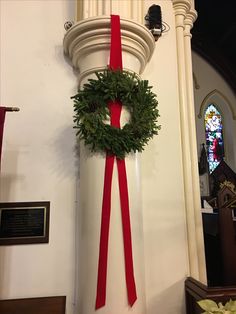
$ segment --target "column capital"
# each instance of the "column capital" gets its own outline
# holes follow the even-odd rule
[[[65,35],[63,44],[65,54],[68,55],[72,62],[73,67],[77,70],[79,70],[79,81],[96,71],[100,71],[105,69],[109,63],[110,39],[110,16],[101,16],[94,18],[88,18],[77,23],[70,28]],[[155,41],[150,31],[142,25],[136,22],[126,19],[121,19],[120,21],[121,27],[123,62],[124,69],[141,74],[152,55],[155,47]]]
[[[190,9],[190,10],[187,14],[184,20],[185,30],[184,35],[187,36],[192,37],[190,30],[192,29],[193,25],[196,20],[198,15],[197,16],[197,11],[194,9]]]
[[[198,15],[196,10],[194,9],[190,9],[187,14],[185,20],[185,24],[190,26],[190,28],[192,28],[194,23],[196,20]]]
[[[172,0],[173,4],[174,11],[175,15],[183,15],[185,17],[186,15],[189,11],[191,7],[191,0]]]

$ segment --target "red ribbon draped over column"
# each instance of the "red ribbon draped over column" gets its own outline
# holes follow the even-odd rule
[[[1,158],[2,148],[3,134],[4,126],[5,118],[6,108],[4,107],[0,107],[0,170],[1,168]]]
[[[131,307],[134,304],[137,298],[133,266],[132,245],[130,219],[129,208],[128,188],[127,181],[125,160],[116,158],[114,155],[107,154],[106,159],[104,181],[103,198],[101,224],[99,257],[98,270],[97,286],[96,309],[100,308],[106,304],[106,287],[107,271],[108,249],[111,203],[111,194],[112,178],[115,158],[117,162],[120,197],[123,232],[124,251],[125,263],[125,271],[128,300]],[[122,70],[122,57],[121,42],[120,17],[116,15],[111,15],[111,37],[110,60],[110,69],[114,70]],[[120,117],[122,108],[122,104],[118,101],[108,103],[111,120],[111,126],[118,128],[120,128]]]

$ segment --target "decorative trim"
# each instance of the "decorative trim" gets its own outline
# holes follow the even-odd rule
[[[216,89],[207,94],[206,96],[203,100],[201,104],[200,109],[198,114],[198,118],[201,119],[203,116],[204,108],[206,107],[207,103],[209,100],[213,95],[220,96],[226,103],[228,105],[232,115],[233,120],[236,120],[236,114],[231,103],[225,95],[221,92]],[[221,107],[218,103],[217,105],[220,109]],[[221,110],[222,112],[222,109]]]

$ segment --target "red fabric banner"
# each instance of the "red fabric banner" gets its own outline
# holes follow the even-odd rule
[[[107,154],[106,159],[104,181],[103,198],[101,224],[99,258],[98,267],[97,290],[96,304],[95,308],[98,309],[105,305],[106,301],[106,289],[107,269],[108,251],[109,233],[111,204],[111,196],[112,178],[115,158],[117,162],[121,209],[122,215],[123,236],[124,246],[125,267],[126,285],[127,287],[128,301],[131,307],[133,305],[137,298],[134,274],[133,266],[132,245],[129,206],[128,189],[127,180],[125,160],[116,158],[112,155]],[[120,17],[116,15],[111,15],[111,37],[110,60],[110,69],[114,70],[122,70],[122,57],[121,42]],[[120,129],[120,117],[122,108],[122,104],[118,101],[113,102],[109,102],[108,106],[110,111],[111,125]]]
[[[4,126],[5,118],[6,108],[4,107],[0,107],[0,170],[1,168],[1,160],[2,148],[3,134]]]

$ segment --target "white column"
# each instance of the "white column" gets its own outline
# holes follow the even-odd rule
[[[195,233],[197,248],[198,267],[199,273],[199,280],[206,283],[206,269],[204,249],[203,229],[202,222],[200,196],[199,176],[198,171],[197,139],[196,134],[195,112],[194,107],[193,80],[192,58],[191,49],[191,40],[192,36],[190,32],[197,17],[197,13],[192,2],[191,8],[188,12],[184,21],[185,26],[184,37],[185,51],[185,55],[186,63],[185,61],[186,71],[186,83],[187,91],[188,113],[189,128],[190,146],[190,153],[192,165],[191,170],[192,170],[191,175],[192,175],[193,189],[194,213],[195,229],[196,235]]]
[[[105,307],[95,311],[95,307],[99,246],[101,217],[105,154],[91,154],[83,144],[80,144],[80,186],[78,214],[79,267],[78,282],[77,314],[86,314],[98,313],[107,314],[123,314],[128,313],[145,314],[145,291],[143,237],[143,233],[140,182],[140,169],[138,153],[127,156],[126,160],[130,207],[134,268],[138,300],[131,309],[128,304],[125,277],[123,242],[120,203],[118,187],[118,179],[116,165],[114,169],[112,192],[111,221],[110,226],[107,281],[107,295]],[[64,46],[65,52],[72,61],[72,65],[79,73],[78,79],[81,86],[97,71],[105,69],[109,62],[110,36],[110,17],[103,17],[91,18],[82,21],[73,26],[66,34],[64,40]],[[121,19],[121,25],[123,60],[124,68],[139,74],[143,71],[154,50],[154,39],[148,30],[143,26],[129,20]]]
[[[206,278],[205,269],[204,248],[202,232],[201,213],[199,183],[197,172],[197,157],[195,127],[192,77],[191,49],[189,33],[190,31],[189,19],[192,15],[194,11],[190,13],[191,5],[191,0],[173,0],[173,6],[175,14],[176,26],[177,56],[179,91],[180,114],[181,126],[181,134],[183,158],[184,184],[185,196],[185,205],[187,232],[187,237],[189,257],[189,274],[196,279],[205,282]]]

